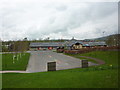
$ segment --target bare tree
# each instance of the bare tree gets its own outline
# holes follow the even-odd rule
[[[10,48],[13,53],[13,63],[16,58],[17,61],[20,57],[21,58],[22,55],[25,55],[25,51],[29,50],[28,49],[28,41],[18,41],[14,42],[13,45],[12,43]]]

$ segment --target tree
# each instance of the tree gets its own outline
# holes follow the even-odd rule
[[[112,46],[120,46],[120,34],[116,34],[116,35],[109,36],[106,41],[107,45]]]
[[[13,61],[16,57],[18,61],[18,57],[20,56],[21,58],[22,52],[24,56],[26,54],[24,52],[28,50],[29,46],[29,45],[28,41],[16,41],[10,45],[9,50],[13,52],[14,56],[13,54]]]

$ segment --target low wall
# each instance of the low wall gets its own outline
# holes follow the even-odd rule
[[[120,51],[120,47],[99,47],[95,48],[89,48],[77,50],[64,50],[64,53],[72,54],[76,54],[80,53],[80,54],[94,51]]]

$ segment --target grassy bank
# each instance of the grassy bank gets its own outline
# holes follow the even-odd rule
[[[17,53],[18,57],[13,59],[13,55],[15,54],[10,53],[12,54],[2,54],[2,70],[26,70],[26,69],[30,55],[29,53],[22,53],[21,56],[18,54]]]
[[[120,50],[119,52],[117,51],[95,51],[91,52],[82,54],[65,54],[67,55],[75,57],[81,59],[87,59],[85,58],[79,56],[86,56],[100,59],[106,62],[105,63],[105,64],[101,66],[110,65],[118,66],[118,55],[119,57],[118,53],[120,53]],[[88,59],[90,61],[97,63],[97,62],[91,59]]]

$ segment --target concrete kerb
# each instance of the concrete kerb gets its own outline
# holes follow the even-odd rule
[[[30,72],[22,71],[0,71],[0,73],[28,73]]]

